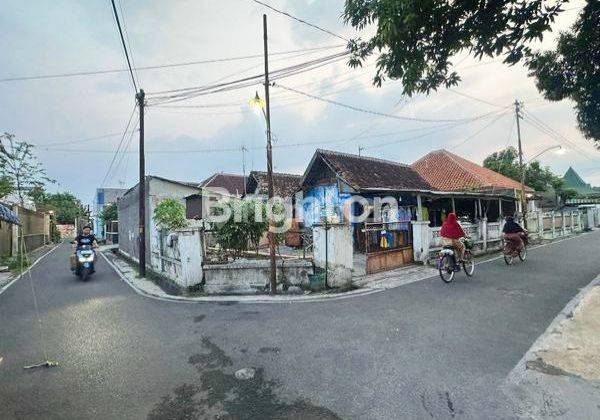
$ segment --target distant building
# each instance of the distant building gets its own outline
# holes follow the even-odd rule
[[[203,206],[206,200],[217,201],[226,196],[230,198],[241,198],[245,192],[245,186],[247,178],[241,175],[222,173],[216,173],[211,176],[200,183],[199,187],[194,193],[186,197],[186,218],[199,220],[203,219]]]
[[[288,198],[293,196],[299,190],[302,179],[302,175],[291,174],[287,173],[273,172],[273,188],[275,197]],[[264,197],[268,197],[268,187],[267,172],[259,171],[251,171],[246,184],[246,195],[250,196]]]
[[[583,196],[589,196],[596,195],[600,196],[600,188],[594,187],[584,181],[578,173],[570,166],[562,179],[564,183],[564,188],[568,189],[572,189],[577,191],[578,195]]]
[[[100,239],[105,239],[104,222],[100,219],[100,215],[105,206],[109,204],[116,204],[118,200],[127,192],[127,189],[111,188],[97,188],[93,206],[93,227],[95,235]]]

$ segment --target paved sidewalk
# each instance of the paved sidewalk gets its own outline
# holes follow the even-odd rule
[[[50,245],[45,245],[31,252],[28,257],[33,265],[40,257],[44,255],[51,250],[57,245],[53,244],[48,244]],[[4,289],[10,283],[19,276],[15,273],[10,271],[0,272],[0,294]]]
[[[590,285],[582,290],[565,308],[532,347],[508,378],[506,388],[508,395],[517,403],[522,418],[543,418],[548,417],[590,419],[600,418],[600,274]]]

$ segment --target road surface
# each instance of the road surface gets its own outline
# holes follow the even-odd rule
[[[504,379],[564,305],[600,272],[600,232],[594,232],[530,251],[528,261],[508,268],[501,259],[478,265],[476,277],[468,280],[461,272],[450,286],[436,277],[376,294],[336,301],[277,304],[233,304],[179,303],[154,300],[134,293],[102,259],[92,280],[83,284],[68,272],[68,246],[61,246],[32,269],[48,357],[59,362],[59,367],[27,371],[21,367],[44,359],[29,279],[22,278],[0,296],[0,418],[5,419],[160,419],[164,418],[301,419],[483,418],[516,416],[511,403],[499,389]],[[239,379],[234,372],[247,368],[255,369],[252,379]]]

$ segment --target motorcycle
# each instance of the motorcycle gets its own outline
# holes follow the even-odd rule
[[[452,282],[455,274],[460,271],[460,266],[457,262],[454,247],[450,245],[443,247],[439,254],[437,264],[440,277],[446,283]],[[473,244],[469,239],[461,238],[461,241],[465,247],[462,264],[462,267],[466,275],[469,277],[473,276],[475,271],[475,265],[472,252]]]
[[[95,252],[91,245],[82,245],[77,248],[75,256],[75,265],[74,274],[79,277],[83,281],[87,281],[89,276],[95,271],[94,263],[95,257]]]
[[[507,265],[512,265],[514,260],[517,256],[521,261],[525,261],[527,256],[528,233],[524,231],[521,237],[522,241],[518,242],[518,241],[507,238],[505,234],[503,237],[504,244],[503,249],[503,254],[504,260]]]

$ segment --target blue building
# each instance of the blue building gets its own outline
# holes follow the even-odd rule
[[[115,204],[125,193],[128,189],[110,188],[97,188],[94,201],[93,214],[94,232],[98,239],[105,239],[104,225],[103,221],[99,217],[104,207],[108,204]]]

